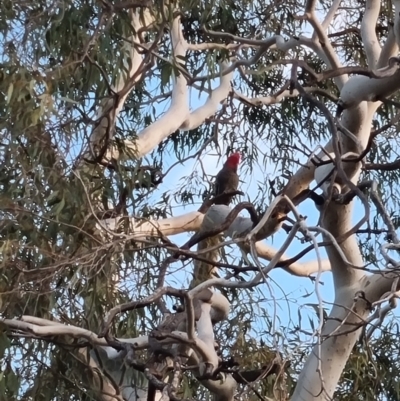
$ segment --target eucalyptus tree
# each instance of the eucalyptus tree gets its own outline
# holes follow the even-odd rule
[[[197,1],[153,2],[149,0],[36,2],[17,0],[0,3],[1,57],[0,81],[1,183],[1,355],[0,395],[6,399],[79,399],[116,400],[198,398],[212,395],[221,400],[264,398],[277,400],[398,399],[396,323],[384,320],[395,308],[398,295],[398,192],[397,125],[400,118],[396,97],[400,84],[400,1],[270,2]],[[315,283],[317,320],[311,320],[308,334],[299,322],[279,328],[276,309],[283,303],[269,298],[274,269]],[[213,203],[212,188],[205,161],[217,155],[223,158],[234,149],[242,154],[241,185],[257,179],[257,189],[246,194],[235,207]],[[331,271],[335,297],[332,307],[324,302],[323,272]],[[303,216],[303,204],[312,198],[315,224]],[[288,247],[296,242],[303,249],[290,257]],[[316,260],[301,260],[312,250]],[[175,234],[196,233],[184,240]],[[270,239],[278,231],[281,244]]]

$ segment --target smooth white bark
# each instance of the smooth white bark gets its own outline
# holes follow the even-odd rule
[[[314,42],[318,47],[318,55],[327,65],[329,67],[333,69],[340,68],[342,65],[339,58],[332,45],[328,37],[326,30],[327,30],[326,23],[320,23],[316,14],[315,8],[316,2],[314,1],[307,1],[305,9],[305,14],[309,23],[310,23],[314,30],[312,38]],[[334,81],[340,90],[348,80],[348,76],[345,74],[334,78]],[[337,4],[334,2],[331,7],[336,8]]]
[[[326,323],[316,331],[316,344],[309,356],[292,397],[292,401],[304,401],[331,400],[340,376],[362,328],[370,313],[368,303],[355,295],[362,290],[370,302],[377,302],[384,294],[395,290],[391,274],[367,276],[362,269],[363,261],[355,236],[351,235],[339,244],[340,252],[333,246],[327,247],[329,261],[292,264],[285,269],[295,275],[304,276],[331,269],[335,288],[335,304]],[[312,49],[331,68],[341,67],[340,60],[329,40],[326,31],[340,4],[340,0],[335,0],[323,24],[318,21],[315,10],[316,1],[307,1],[305,16],[314,28],[313,38],[290,39],[287,43],[279,35],[257,44],[255,40],[245,44],[260,47],[256,58],[221,65],[219,86],[211,92],[205,104],[193,111],[189,110],[187,79],[182,72],[174,74],[170,107],[163,116],[138,134],[137,140],[125,142],[126,147],[140,158],[146,155],[177,129],[188,131],[200,126],[205,119],[213,115],[230,92],[232,75],[239,65],[249,65],[271,47],[285,51],[300,45]],[[341,137],[342,153],[355,152],[360,145],[364,149],[369,139],[372,120],[381,99],[389,96],[400,89],[400,70],[382,79],[354,76],[349,79],[346,75],[336,77],[335,82],[341,91],[340,98],[344,111],[341,117],[342,124],[358,139],[358,144],[345,136]],[[201,315],[196,324],[197,335],[193,325],[188,328],[188,332],[176,331],[172,333],[177,341],[191,342],[194,350],[193,357],[197,362],[200,375],[204,372],[210,363],[214,371],[218,364],[218,358],[214,348],[213,322],[227,319],[230,304],[220,293],[214,292],[209,301],[201,301]],[[362,38],[370,68],[379,68],[383,71],[388,60],[400,48],[400,0],[394,0],[395,10],[395,21],[393,30],[381,51],[375,31],[380,5],[379,0],[367,0],[366,10],[361,27]],[[117,360],[121,355],[90,331],[26,316],[19,320],[2,319],[8,327],[38,336],[65,335],[85,339],[104,350],[107,360]],[[130,232],[126,239],[146,240],[161,234],[168,236],[191,231],[199,231],[204,217],[200,212],[191,212],[184,215],[157,221],[147,221],[131,218]],[[109,98],[98,111],[99,118],[108,112],[90,138],[90,144],[95,147],[104,136],[109,123],[113,126],[129,93],[140,78],[140,74],[131,79],[141,69],[142,58],[132,46],[129,50],[132,63],[128,74],[120,77],[115,88],[115,92],[126,91],[115,106]],[[189,293],[193,297],[203,290],[216,286],[247,288],[258,285],[276,261],[288,259],[260,240],[254,245],[257,256],[271,261],[271,266],[263,267],[250,281],[238,283],[232,280],[214,279],[202,283]],[[332,202],[321,220],[321,227],[335,237],[341,237],[352,228],[353,204],[341,205]],[[286,195],[290,198],[309,186],[314,177],[318,180],[318,170],[310,160],[305,167],[301,167],[292,177],[285,191]],[[187,44],[181,31],[180,20],[177,16],[171,25],[172,63],[180,63],[188,50],[194,47]],[[233,399],[236,383],[228,374],[220,381],[203,380],[203,384],[218,396],[218,400],[229,401]],[[237,243],[247,251],[248,245],[237,240],[238,235],[248,232],[252,225],[250,218],[237,217],[225,234],[236,239]],[[212,206],[211,211],[214,224],[218,225],[223,223],[231,209],[224,206]],[[133,343],[140,348],[146,347],[149,339],[145,336],[135,339],[120,340]],[[117,229],[119,219],[109,219],[101,223],[111,231]],[[132,13],[132,23],[136,33],[144,24],[137,14]],[[129,383],[123,395],[134,401],[136,388]],[[357,171],[345,171],[354,184],[358,181],[361,166],[357,165]],[[106,158],[122,158],[131,156],[111,149]],[[269,97],[258,100],[263,104],[271,104],[282,99]],[[325,147],[326,151],[332,154],[334,141],[330,141]],[[112,396],[121,397],[112,389],[108,389]],[[118,368],[113,368],[112,373],[119,373]],[[319,156],[323,158],[324,152],[319,152]],[[133,42],[139,39],[134,35]]]
[[[142,240],[153,237],[158,237],[160,232],[164,235],[169,236],[180,234],[186,232],[199,231],[204,217],[202,213],[196,211],[178,216],[165,219],[147,221],[130,217],[129,239]],[[306,277],[318,272],[319,266],[317,260],[302,262],[295,262],[284,268],[287,271],[297,276]],[[252,227],[251,219],[239,215],[225,233],[229,238],[245,231]],[[258,257],[270,261],[276,255],[277,250],[263,241],[258,241],[255,245]],[[218,210],[214,220],[216,225],[222,224],[232,209],[227,206],[223,205],[212,206],[213,210]],[[113,231],[117,229],[119,218],[113,218],[102,221],[102,223],[108,230]],[[321,263],[322,271],[330,271],[330,261],[326,259]],[[287,255],[283,254],[279,261],[284,261],[291,258]]]
[[[277,104],[281,102],[286,98],[299,97],[299,92],[295,89],[291,90],[280,91],[275,95],[255,97],[256,98],[250,98],[246,96],[235,91],[235,97],[240,100],[244,100],[246,102],[258,107],[270,105]],[[320,89],[311,87],[304,88],[305,92],[312,94],[314,93],[318,93]]]
[[[40,337],[63,335],[68,335],[74,337],[88,340],[91,344],[107,348],[110,352],[109,357],[111,358],[117,354],[118,352],[108,346],[108,344],[104,338],[99,338],[96,333],[89,330],[74,326],[62,324],[62,323],[52,320],[52,321],[45,319],[27,315],[22,315],[20,320],[14,319],[1,319],[1,321],[11,328],[33,333]],[[126,339],[117,339],[122,342],[130,343],[138,349],[144,349],[148,344],[148,336],[140,336],[136,338]]]
[[[385,66],[388,62],[391,57],[396,57],[399,52],[399,48],[398,43],[396,39],[395,32],[400,32],[400,21],[398,17],[395,21],[395,27],[389,27],[389,31],[387,39],[382,49],[377,66],[377,68],[381,68]]]
[[[367,101],[374,102],[388,97],[400,89],[400,72],[399,70],[391,76],[386,78],[371,78],[364,76],[353,76],[344,86],[340,96],[341,105],[345,108],[351,108],[357,106],[360,102]]]
[[[334,336],[329,337],[314,347],[300,376],[298,385],[292,397],[292,401],[309,400],[330,400],[336,387],[343,369],[354,345],[359,336],[362,322],[367,318],[369,313],[368,304],[362,300],[353,303],[357,291],[364,291],[368,286],[370,291],[374,292],[373,287],[365,273],[362,269],[363,261],[355,236],[353,235],[340,244],[340,248],[345,257],[350,264],[360,268],[355,268],[343,262],[342,258],[333,246],[327,247],[327,252],[331,264],[335,288],[335,304],[321,333],[322,337],[334,332]],[[358,106],[344,112],[342,116],[342,124],[356,136],[362,148],[367,145],[373,116],[380,103],[367,103],[361,101]],[[349,205],[338,205],[331,202],[322,222],[322,227],[329,231],[335,237],[342,235],[352,228],[353,203]],[[355,142],[347,137],[342,137],[343,152],[356,150]],[[352,181],[357,183],[359,172],[353,176]],[[360,324],[359,329],[354,330],[354,324]]]
[[[335,289],[335,304],[326,323],[321,330],[316,333],[318,342],[311,353],[301,374],[291,401],[306,400],[326,400],[331,399],[339,378],[361,329],[361,324],[367,319],[369,312],[367,303],[361,299],[354,301],[356,293],[367,288],[378,299],[382,291],[388,289],[389,281],[376,278],[368,279],[362,270],[363,260],[355,236],[351,235],[344,241],[339,244],[341,253],[333,245],[327,248],[330,263],[318,265],[321,270],[330,265],[333,273]],[[341,137],[343,153],[356,151],[359,146],[365,147],[368,141],[373,116],[379,104],[378,99],[389,96],[400,88],[400,73],[396,72],[391,76],[379,79],[360,76],[338,78],[336,82],[341,89],[341,102],[346,110],[342,115],[342,123],[358,140],[357,144],[346,136]],[[136,143],[140,155],[147,153],[177,128],[190,129],[200,123],[202,118],[217,108],[227,89],[229,80],[222,77],[219,92],[210,95],[208,106],[193,113],[191,123],[186,101],[187,89],[182,75],[181,82],[176,81],[174,89],[176,96],[171,108],[179,104],[180,115],[174,114],[175,121],[165,118],[160,127],[155,123],[144,131]],[[197,324],[197,337],[190,331],[191,335],[195,340],[194,348],[199,359],[199,363],[206,362],[216,366],[217,361],[211,347],[213,340],[213,328],[210,317],[212,313],[211,304],[203,303],[201,317]],[[352,226],[353,204],[347,205],[331,204],[322,221],[322,227],[334,236],[338,237],[344,235]],[[203,217],[197,211],[186,215],[154,223],[166,236],[188,231],[199,231]],[[363,39],[366,43],[366,50],[369,63],[375,67],[382,57],[367,21],[376,21],[377,3],[370,0],[363,25]],[[339,67],[340,63],[327,38],[325,31],[327,24],[320,24],[315,17],[313,6],[309,3],[308,17],[316,32],[315,37],[325,45],[318,53],[330,67]],[[301,168],[290,180],[286,193],[289,197],[307,187],[314,178],[315,166],[310,162],[307,167]],[[238,283],[220,279],[213,279],[199,285],[194,291],[198,291],[213,286],[242,287],[257,285],[260,281],[258,276],[246,283]],[[131,234],[138,239],[158,235],[153,223],[147,222],[140,225],[133,221]],[[247,231],[252,225],[250,219],[237,217],[225,234],[231,237]],[[258,255],[272,260],[277,253],[260,241],[256,246]],[[213,215],[217,226],[224,221],[230,209],[219,205],[213,209],[219,211]],[[293,273],[307,271],[304,275],[308,275],[310,271],[296,263],[287,269]],[[175,41],[179,45],[174,49],[184,49],[184,39],[176,41],[177,31],[172,31],[176,33]],[[359,170],[348,175],[353,182],[357,182]],[[174,332],[176,336],[184,341],[188,338],[184,332]],[[231,399],[235,386],[228,386],[228,399]],[[393,51],[394,45],[389,43],[386,47],[388,54]],[[328,152],[334,151],[330,141],[325,148]],[[220,318],[226,316],[223,307]],[[354,324],[359,324],[359,328],[354,331]],[[106,221],[110,228],[113,221]],[[397,38],[395,29],[393,37]],[[348,262],[344,262],[343,255]],[[313,46],[318,47],[315,41]]]
[[[341,291],[336,294],[334,305],[328,319],[323,328],[321,336],[323,338],[328,335],[328,339],[318,340],[320,342],[313,349],[298,379],[298,383],[290,401],[332,400],[332,396],[336,388],[339,378],[361,330],[354,330],[354,324],[359,324],[362,318],[367,318],[368,312],[362,301],[354,306],[351,301],[354,296],[354,291]],[[347,324],[339,324],[336,319],[345,320]],[[349,309],[353,307],[357,315],[349,313]]]
[[[221,63],[221,72],[220,85],[215,89],[211,93],[204,105],[199,107],[189,114],[189,118],[184,121],[179,128],[185,131],[193,130],[203,124],[205,120],[213,115],[217,112],[220,105],[223,100],[225,100],[231,88],[231,82],[233,75],[233,71],[225,75],[223,71],[229,67],[229,63]]]
[[[380,0],[366,0],[366,7],[363,19],[361,25],[361,34],[362,40],[366,54],[369,68],[374,69],[378,62],[381,50],[381,47],[378,40],[376,33],[376,25],[380,10]]]
[[[328,198],[331,186],[335,187],[339,194],[345,190],[346,186],[344,182],[339,175],[334,176],[333,172],[335,168],[335,162],[336,158],[335,153],[331,152],[323,156],[322,161],[332,161],[328,164],[323,164],[317,167],[314,174],[314,178],[326,197]],[[342,163],[342,167],[347,177],[350,179],[360,170],[361,166],[361,162],[356,163],[350,162],[343,162],[349,158],[356,158],[360,155],[352,152],[347,152],[341,157]]]
[[[201,380],[201,383],[214,394],[216,394],[216,401],[230,401],[234,399],[235,391],[237,387],[237,383],[236,382],[231,375],[222,373],[220,380]]]
[[[88,159],[94,156],[91,153],[94,149],[105,137],[108,127],[109,127],[112,139],[115,123],[124,105],[127,98],[137,83],[142,77],[142,73],[139,73],[139,70],[142,65],[143,58],[137,51],[133,45],[128,43],[125,45],[126,58],[124,62],[127,73],[122,69],[116,80],[115,85],[111,85],[112,91],[120,94],[117,104],[114,98],[109,98],[104,100],[98,109],[96,115],[100,121],[91,134],[89,140],[89,147],[86,151]],[[152,22],[152,18],[149,13],[148,10],[144,11],[144,18],[141,18],[138,10],[130,10],[130,14],[133,32],[129,40],[134,43],[139,40],[136,33],[147,26]]]
[[[342,0],[334,0],[332,3],[332,5],[327,14],[321,25],[322,29],[326,31],[328,31],[327,30],[329,26],[332,22],[340,6]]]
[[[398,47],[400,48],[400,0],[394,0],[392,4],[393,4],[395,8],[394,13],[394,34],[396,41]]]
[[[197,231],[200,227],[204,217],[204,215],[196,210],[182,215],[165,219],[155,220],[147,220],[133,217],[129,218],[130,232],[129,238],[140,240],[141,239],[145,239],[151,237],[158,237],[160,232],[165,235],[169,236],[192,231]],[[109,231],[117,230],[120,219],[118,218],[113,218],[111,219],[107,219],[101,222]],[[101,229],[100,224],[97,228]]]
[[[161,118],[157,120],[138,134],[138,140],[132,142],[126,140],[125,145],[139,158],[147,154],[159,144],[164,139],[177,130],[183,122],[187,119],[189,115],[188,96],[187,81],[185,77],[182,73],[174,73],[173,82],[173,88],[170,108]],[[183,36],[180,25],[180,17],[176,17],[172,23],[171,32],[171,38],[173,57],[173,62],[180,64],[186,55],[187,48],[187,44]]]

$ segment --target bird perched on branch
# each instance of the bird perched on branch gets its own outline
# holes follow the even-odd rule
[[[238,194],[239,177],[237,171],[240,162],[241,156],[239,152],[235,152],[228,157],[223,167],[218,173],[215,180],[213,197],[210,203],[205,202],[199,210],[204,214],[209,213],[209,209],[212,204],[217,205],[229,205],[236,193]],[[203,260],[195,260],[194,265],[194,277],[191,284],[191,288],[204,281],[215,276],[216,268],[212,262],[217,261],[220,254],[220,250],[217,246],[222,240],[222,235],[218,234],[213,236],[209,236],[199,241],[197,248],[198,252],[211,248],[210,250],[201,254]],[[213,218],[209,218],[208,214],[204,218],[199,232],[193,237],[216,228],[216,224]],[[218,208],[214,211],[218,216]],[[191,245],[189,240],[189,249]]]
[[[219,172],[216,177],[215,183],[214,196],[221,195],[225,193],[230,193],[237,190],[239,183],[239,177],[237,173],[237,170],[240,162],[241,156],[239,152],[235,152],[228,157],[223,167]],[[225,196],[220,196],[215,202],[215,204],[220,205],[225,205],[229,206],[234,196],[235,195],[227,195]]]

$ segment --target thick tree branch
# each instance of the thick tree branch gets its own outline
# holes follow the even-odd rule
[[[389,171],[393,171],[399,169],[400,169],[400,160],[399,158],[395,160],[395,161],[387,163],[366,163],[365,167],[363,168],[366,170],[376,170]]]
[[[147,221],[134,218],[129,218],[130,223],[129,238],[138,240],[139,241],[149,237],[153,237],[157,238],[161,234],[167,236],[180,234],[186,232],[199,231],[205,214],[195,211],[180,216],[164,219]],[[318,266],[315,260],[307,262],[301,263],[296,262],[289,265],[285,265],[284,269],[295,275],[306,277],[318,271]],[[227,230],[226,235],[230,236],[247,231],[254,225],[253,221],[249,218],[238,216]],[[263,241],[258,241],[255,245],[258,256],[269,261],[275,256],[277,251]],[[222,225],[231,211],[230,207],[223,205],[217,205],[212,207],[217,209],[216,217],[213,217],[216,225]],[[101,221],[107,228],[112,231],[117,229],[119,219],[113,218]],[[330,271],[330,264],[328,260],[323,260],[323,271]],[[288,260],[288,256],[283,255],[281,260]]]
[[[339,8],[340,4],[342,0],[334,0],[332,3],[332,5],[329,10],[325,18],[321,24],[322,29],[325,31],[327,31],[329,27],[329,26],[335,17],[336,14]]]
[[[394,31],[394,35],[396,40],[397,46],[397,48],[400,48],[400,0],[394,0],[393,3],[395,8],[394,9],[394,28],[393,26]]]
[[[261,107],[265,105],[270,105],[279,103],[286,98],[298,97],[300,93],[296,90],[292,90],[288,89],[287,90],[279,91],[278,93],[268,96],[252,98],[247,97],[241,94],[234,90],[234,98],[235,98],[247,104],[258,107]],[[304,89],[307,93],[324,96],[332,101],[336,102],[337,98],[333,95],[327,91],[316,87],[305,87]]]
[[[159,237],[161,233],[166,236],[174,235],[191,231],[197,231],[200,227],[205,214],[195,211],[180,216],[157,220],[152,220],[138,219],[134,217],[129,218],[130,228],[129,226],[130,238],[139,240],[150,237]],[[113,218],[102,221],[102,223],[111,231],[118,229],[119,218]]]
[[[173,80],[173,89],[171,99],[171,104],[169,110],[159,119],[138,134],[138,139],[132,143],[127,141],[124,144],[139,158],[147,154],[159,144],[164,139],[177,130],[180,126],[189,116],[188,99],[187,81],[185,77],[182,73],[175,72]],[[187,44],[182,34],[180,23],[180,17],[176,17],[172,23],[170,35],[173,53],[173,59],[175,63],[181,63],[186,54],[187,48]]]
[[[307,19],[311,25],[314,29],[314,33],[312,39],[318,46],[320,50],[319,50],[318,54],[322,59],[330,68],[335,69],[340,68],[341,64],[339,59],[336,53],[333,48],[331,43],[326,33],[326,29],[318,20],[315,10],[315,2],[308,0],[306,4],[305,13],[303,18]],[[337,86],[341,89],[348,79],[348,75],[344,75],[335,78],[335,82]],[[336,3],[331,6],[336,8]]]
[[[384,44],[382,47],[380,56],[376,67],[379,68],[383,67],[388,64],[390,58],[397,56],[399,52],[399,47],[396,40],[395,31],[393,26],[390,26],[388,35]]]
[[[6,326],[13,330],[29,335],[33,334],[39,338],[43,338],[67,335],[73,338],[87,340],[90,344],[107,348],[109,348],[109,345],[105,339],[99,337],[94,333],[88,330],[79,327],[63,324],[55,321],[24,315],[21,320],[13,319],[0,319]],[[118,339],[119,342],[129,344],[137,349],[144,349],[148,344],[147,335],[130,339]],[[110,357],[116,355],[116,352],[110,350]]]
[[[400,63],[398,59],[394,58],[389,60],[389,66],[381,68],[376,72],[383,74],[388,73],[389,76],[385,78],[370,78],[363,76],[354,76],[346,83],[341,92],[339,103],[342,109],[351,108],[364,101],[377,102],[381,99],[385,99],[400,89]]]
[[[168,111],[159,119],[139,133],[136,141],[125,141],[125,146],[136,154],[137,157],[142,157],[147,154],[157,146],[165,139],[174,132],[179,129],[186,131],[192,130],[198,127],[208,118],[216,113],[221,103],[228,95],[231,88],[230,82],[233,74],[233,69],[227,73],[221,71],[220,85],[216,89],[212,90],[210,95],[204,105],[189,113],[186,82],[185,77],[181,74],[176,78],[176,82],[172,94],[171,106]],[[222,63],[221,69],[224,67],[228,68],[226,63]],[[128,157],[130,152],[127,152],[123,157]],[[176,56],[183,56],[182,50],[180,54],[176,54]],[[182,49],[185,46],[181,45]],[[116,156],[114,151],[113,156]]]
[[[364,292],[366,301],[367,300],[371,305],[382,299],[385,295],[389,293],[398,291],[400,288],[400,284],[398,280],[399,276],[399,272],[392,270],[385,270],[378,273],[364,277],[360,290]]]
[[[123,68],[116,80],[116,84],[112,88],[112,92],[119,95],[112,98],[106,99],[98,110],[97,115],[99,122],[97,126],[93,131],[89,140],[89,148],[86,152],[84,158],[93,159],[96,155],[95,150],[102,141],[104,142],[103,147],[108,147],[112,139],[115,122],[129,94],[141,78],[144,71],[144,60],[135,48],[133,44],[126,44],[126,60],[123,61],[126,65],[126,74]],[[152,22],[150,15],[147,10],[144,13],[145,17],[141,20],[138,10],[129,10],[132,24],[133,32],[130,38],[132,42],[138,39],[137,32]],[[130,60],[129,66],[127,59]],[[101,151],[103,156],[105,152]]]
[[[381,47],[378,40],[376,33],[376,26],[379,15],[380,9],[380,0],[367,0],[366,3],[365,13],[364,14],[361,25],[361,34],[362,40],[366,54],[369,68],[375,68],[378,62],[381,51]]]
[[[223,72],[229,68],[229,63],[221,63],[221,72],[220,85],[216,89],[212,90],[210,95],[204,105],[191,112],[188,119],[184,121],[180,128],[185,131],[192,130],[203,124],[205,120],[213,115],[217,112],[218,108],[223,100],[227,97],[230,91],[231,87],[231,82],[233,75],[233,70],[227,74]]]

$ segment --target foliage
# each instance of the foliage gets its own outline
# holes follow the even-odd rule
[[[229,97],[215,117],[190,132],[176,131],[144,159],[133,158],[106,167],[91,163],[79,176],[77,166],[99,121],[96,113],[108,100],[117,101],[112,87],[129,66],[126,37],[134,33],[127,10],[105,1],[67,0],[60,2],[5,0],[0,3],[0,175],[1,201],[0,242],[1,252],[0,309],[4,319],[27,315],[58,320],[97,332],[107,311],[113,306],[151,294],[156,287],[160,264],[168,254],[157,241],[144,246],[132,240],[106,243],[96,228],[98,211],[104,212],[103,204],[116,207],[123,190],[128,189],[127,213],[146,218],[164,218],[172,215],[177,207],[193,209],[211,189],[205,168],[198,163],[190,172],[185,167],[209,154],[222,156],[232,149],[238,149],[246,156],[241,171],[243,182],[257,181],[251,201],[263,211],[272,197],[272,189],[279,191],[316,145],[325,142],[329,135],[325,120],[319,111],[299,97],[290,97],[267,107],[250,103],[245,99],[274,95],[285,85],[290,75],[282,60],[302,59],[318,73],[326,68],[315,55],[302,47],[288,52],[268,51],[248,68],[247,75],[235,73]],[[292,362],[282,377],[261,381],[256,389],[263,396],[271,396],[283,385],[290,394],[304,361],[297,322],[281,323],[273,312],[275,300],[268,299],[266,286],[263,291],[228,291],[227,295],[232,304],[231,320],[218,328],[217,335],[223,345],[221,352],[225,359],[232,357],[244,368],[261,368],[279,355]],[[0,379],[0,399],[71,400],[95,400],[97,395],[86,390],[78,373],[85,369],[77,351],[87,345],[65,338],[7,337],[5,328],[1,326],[0,353],[2,357]],[[296,1],[277,2],[219,0],[211,2],[187,0],[181,2],[182,25],[185,38],[192,44],[207,42],[230,44],[234,40],[213,35],[210,31],[223,32],[242,37],[253,36],[264,38],[280,33],[287,38],[309,31],[309,26],[294,17],[304,11],[304,3]],[[116,123],[113,145],[123,147],[123,140],[135,138],[138,132],[160,118],[171,100],[171,75],[180,68],[171,58],[168,21],[164,21],[159,1],[151,7],[157,21],[145,41],[157,41],[151,65],[128,96]],[[391,324],[367,346],[359,344],[349,361],[337,393],[341,400],[398,399],[397,325]],[[218,74],[217,64],[229,56],[225,48],[191,52],[183,61],[185,70],[194,78],[205,77],[193,86],[192,104],[202,101],[217,81],[208,75]],[[359,34],[362,8],[350,1],[344,1],[352,31],[330,36],[341,57],[349,65],[367,65]],[[115,323],[113,334],[119,337],[133,337],[150,332],[161,315],[154,306],[122,315]],[[398,221],[399,170],[389,171],[365,171],[365,177],[392,183],[379,189],[394,221]],[[398,157],[397,130],[394,125],[379,135],[368,156],[369,163],[385,163]],[[334,113],[338,92],[331,80],[316,84],[321,91],[314,95]],[[164,172],[163,183],[153,188],[136,188],[135,183],[148,182],[149,177],[140,173],[140,168],[150,164]],[[358,238],[366,260],[378,267],[381,261],[376,254],[376,236],[365,235]],[[177,263],[167,280],[178,287],[187,287],[191,265]],[[186,397],[197,397],[205,390],[193,380],[185,378],[182,390]],[[375,127],[385,125],[396,112],[394,105],[379,108]],[[393,14],[388,2],[385,18],[378,21],[377,32],[384,37]],[[242,59],[251,59],[257,51],[250,46],[243,46]],[[375,210],[372,229],[382,228],[382,222]],[[226,253],[226,262],[242,263],[236,254]],[[309,77],[303,72],[297,80],[307,87]],[[242,391],[242,399],[256,399],[254,393]],[[275,179],[274,189],[264,184],[271,178]],[[327,7],[322,1],[321,12]]]

